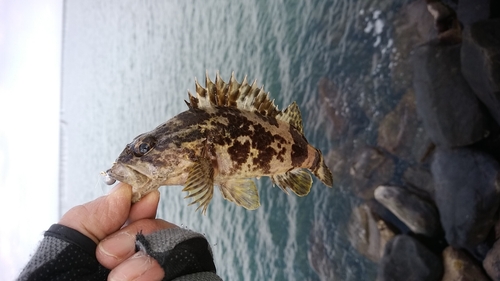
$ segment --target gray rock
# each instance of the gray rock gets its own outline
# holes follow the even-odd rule
[[[366,200],[373,198],[373,192],[377,186],[387,183],[393,177],[395,165],[393,159],[387,156],[379,149],[372,147],[366,147],[359,150],[354,157],[352,165],[349,172],[353,179],[352,189],[357,196]]]
[[[479,264],[463,251],[449,246],[442,253],[444,268],[444,273],[443,277],[441,281],[489,281],[489,279],[483,272]]]
[[[402,180],[407,186],[411,187],[411,191],[422,197],[426,199],[430,199],[434,198],[434,184],[431,173],[429,169],[425,167],[417,165],[418,166],[411,166],[406,169],[403,175]]]
[[[460,45],[443,46],[431,42],[416,49],[412,59],[414,70],[414,77],[413,81],[416,97],[417,111],[423,122],[425,130],[433,142],[437,145],[452,147],[469,145],[482,139],[487,135],[487,126],[488,118],[483,112],[479,101],[461,74],[460,55]]]
[[[401,99],[396,107],[381,120],[378,130],[377,146],[378,145],[399,158],[412,162],[417,162],[424,157],[425,152],[430,143],[430,141],[423,128],[422,122],[418,120],[415,102],[415,93],[410,89]]]
[[[348,234],[348,239],[352,246],[361,254],[374,262],[378,262],[382,256],[384,248],[387,242],[394,237],[394,232],[387,226],[383,220],[376,219],[373,215],[370,209],[366,204],[362,204],[362,205],[355,207],[352,211],[347,227]]]
[[[487,19],[490,17],[490,0],[460,0],[458,2],[457,15],[460,22],[465,25],[469,25],[475,22]]]
[[[461,55],[462,71],[463,75],[478,97],[486,106],[497,123],[500,124],[500,28],[500,19],[493,19],[474,23],[470,26],[466,26],[463,32],[463,41]]]
[[[396,215],[396,216],[409,227],[412,232],[425,235],[431,237],[437,233],[439,228],[439,216],[434,205],[421,199],[421,198],[401,188],[393,186],[378,186],[374,193],[375,199]]]
[[[431,168],[435,185],[435,202],[439,211],[441,223],[445,232],[447,242],[453,247],[471,249],[483,242],[494,225],[499,204],[500,172],[500,166],[496,160],[487,154],[467,148],[450,149],[436,148]]]
[[[495,281],[500,281],[500,240],[496,242],[495,243],[492,248],[488,253],[485,258],[483,262],[483,267],[489,276],[490,277]]]
[[[397,280],[427,281],[440,280],[443,273],[443,267],[441,259],[412,237],[405,235],[398,235],[388,242],[385,248],[383,257],[380,263],[377,279],[379,281],[399,281]]]

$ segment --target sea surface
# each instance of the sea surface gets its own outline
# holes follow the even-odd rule
[[[392,109],[405,90],[404,77],[396,77],[393,72],[395,52],[394,45],[395,20],[408,1],[359,0],[311,1],[198,1],[94,0],[84,1],[66,0],[64,10],[61,128],[61,214],[73,206],[94,199],[109,190],[98,173],[109,168],[122,150],[135,136],[150,130],[186,109],[187,90],[195,91],[195,77],[203,85],[206,73],[214,79],[217,71],[226,82],[233,72],[239,82],[245,77],[264,86],[280,109],[297,100],[302,113],[305,135],[309,142],[322,151],[332,169],[338,159],[332,161],[330,152],[344,146],[352,156],[361,144],[376,145],[377,127],[381,118]],[[257,180],[262,207],[252,212],[224,200],[217,190],[205,216],[187,204],[180,186],[162,187],[158,217],[204,234],[212,245],[218,274],[225,280],[375,280],[377,267],[373,262],[356,251],[349,241],[347,223],[352,210],[359,202],[348,183],[350,175],[335,173],[334,188],[328,188],[315,178],[310,195],[300,198],[273,187],[268,177]],[[349,156],[339,160],[348,163]]]

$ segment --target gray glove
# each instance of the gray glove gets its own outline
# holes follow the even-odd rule
[[[148,235],[144,235],[138,232],[136,239],[136,251],[142,251],[155,259],[161,266],[165,273],[164,281],[168,281],[172,280],[179,281],[193,280],[206,281],[218,281],[222,280],[216,273],[216,269],[213,260],[211,248],[203,235],[183,228],[172,228],[161,230]]]

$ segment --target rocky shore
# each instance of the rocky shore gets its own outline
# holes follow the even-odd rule
[[[500,19],[495,9],[500,7],[494,0],[458,0],[454,1],[418,0],[409,4],[401,11],[400,24],[396,23],[394,46],[398,51],[393,59],[393,87],[403,92],[393,110],[378,119],[377,145],[364,145],[358,141],[338,141],[339,146],[326,155],[334,176],[349,174],[348,187],[362,202],[353,209],[347,228],[351,245],[361,254],[379,265],[377,280],[500,280],[500,221],[499,217],[500,197]],[[330,117],[335,127],[331,139],[340,140],[342,135],[355,135],[359,128],[349,129],[349,119],[363,111],[362,106],[353,108],[344,115],[341,110],[344,100],[335,97],[335,84],[324,77],[318,84],[320,96],[329,98],[324,106],[330,107]]]

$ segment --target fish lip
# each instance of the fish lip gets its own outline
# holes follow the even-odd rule
[[[138,180],[145,183],[152,182],[153,180],[152,178],[136,169],[132,166],[127,164],[115,163],[112,167],[105,172],[107,176],[118,181],[128,183],[128,182],[127,178],[131,179],[130,178],[126,173],[134,174],[133,175],[134,179],[132,180],[136,181]],[[124,173],[117,173],[116,169],[117,170],[127,171]]]

